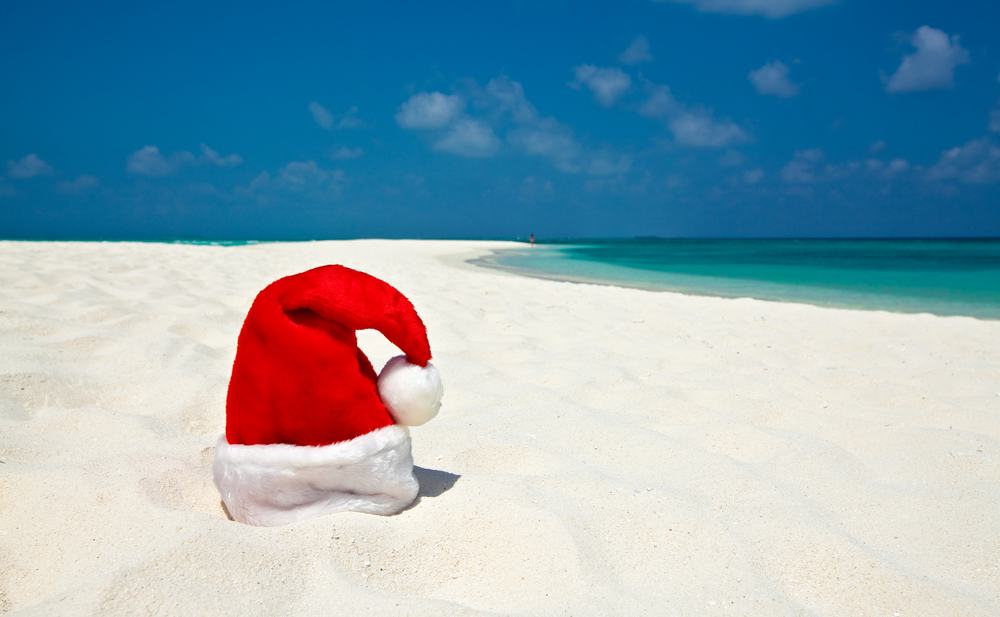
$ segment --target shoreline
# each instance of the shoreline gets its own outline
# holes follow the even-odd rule
[[[692,297],[712,298],[722,300],[802,305],[821,309],[883,313],[898,315],[919,315],[943,318],[961,318],[987,322],[1000,322],[1000,318],[954,313],[938,313],[927,310],[909,310],[862,306],[850,304],[840,304],[789,298],[783,299],[763,298],[750,295],[731,295],[701,291],[670,289],[628,281],[612,281],[600,278],[550,273],[542,270],[503,264],[490,260],[491,256],[506,250],[514,250],[520,247],[511,247],[492,250],[487,254],[467,259],[465,262],[475,267],[541,280],[587,285],[605,286]],[[539,248],[564,246],[562,245],[549,245],[539,244]]]
[[[748,295],[729,295],[661,288],[623,281],[612,282],[604,279],[555,274],[533,269],[506,265],[489,261],[489,257],[503,251],[527,248],[528,243],[514,240],[435,240],[358,238],[341,240],[247,241],[231,244],[226,241],[219,242],[116,240],[0,240],[0,247],[4,244],[28,246],[38,245],[61,246],[104,246],[191,247],[211,249],[238,250],[267,247],[317,246],[330,243],[343,245],[373,243],[394,243],[414,245],[431,244],[446,246],[464,245],[466,249],[458,253],[447,252],[437,258],[440,263],[461,269],[484,270],[509,276],[576,285],[586,285],[647,292],[681,297],[808,307],[825,310],[857,312],[863,314],[878,314],[949,319],[966,319],[987,323],[999,323],[999,319],[960,314],[942,314],[929,311],[903,310],[847,305],[828,304],[803,300],[760,298]],[[541,248],[552,248],[566,245],[537,244]]]
[[[864,314],[878,314],[949,319],[966,319],[987,323],[1000,323],[1000,319],[961,314],[944,314],[923,310],[897,310],[875,307],[829,304],[804,300],[759,298],[749,295],[727,295],[693,291],[659,288],[636,283],[549,273],[541,270],[507,265],[489,261],[497,252],[526,248],[528,243],[512,240],[439,240],[358,238],[342,240],[247,241],[236,244],[217,242],[114,240],[0,240],[0,247],[4,244],[27,246],[93,246],[186,247],[227,250],[240,250],[265,247],[317,246],[330,243],[343,245],[373,243],[397,243],[405,245],[435,244],[445,246],[463,245],[466,249],[458,253],[447,252],[437,258],[440,263],[461,269],[483,270],[515,277],[577,285],[586,285],[647,292],[681,297],[808,307],[825,310],[857,312]],[[537,244],[542,248],[560,247],[565,245]]]

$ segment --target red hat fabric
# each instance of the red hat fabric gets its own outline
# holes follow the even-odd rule
[[[282,524],[331,512],[349,510],[386,514],[398,512],[414,500],[418,486],[413,476],[408,427],[425,423],[438,412],[443,391],[438,373],[430,362],[431,354],[424,325],[410,302],[397,290],[374,276],[333,264],[277,280],[257,294],[240,333],[228,392],[226,433],[217,444],[214,468],[215,481],[233,519],[256,525]],[[389,360],[379,376],[357,344],[356,330],[376,329],[406,354]]]

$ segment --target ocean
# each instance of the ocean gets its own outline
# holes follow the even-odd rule
[[[1000,239],[826,240],[706,240],[634,239],[556,243],[499,251],[475,261],[484,265],[547,278],[625,286],[702,295],[798,302],[827,306],[1000,319]]]

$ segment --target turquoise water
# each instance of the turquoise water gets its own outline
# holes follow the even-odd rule
[[[638,239],[538,246],[499,251],[477,261],[482,264],[550,278],[602,283],[704,295],[801,302],[829,306],[968,316],[1000,320],[1000,240],[684,240]]]

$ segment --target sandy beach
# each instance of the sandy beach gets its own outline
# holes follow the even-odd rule
[[[228,247],[127,243],[0,243],[0,613],[19,615],[627,615],[994,616],[1000,614],[1000,321],[830,309],[743,299],[731,300],[526,278],[463,263],[504,242],[341,241]],[[257,291],[276,278],[327,263],[341,263],[381,277],[408,295],[425,321],[446,392],[440,417],[412,432],[421,497],[397,517],[341,513],[280,528],[254,528],[227,520],[211,476],[212,449],[225,424],[225,395],[240,325]],[[377,367],[397,352],[381,335],[365,331],[360,341]]]

